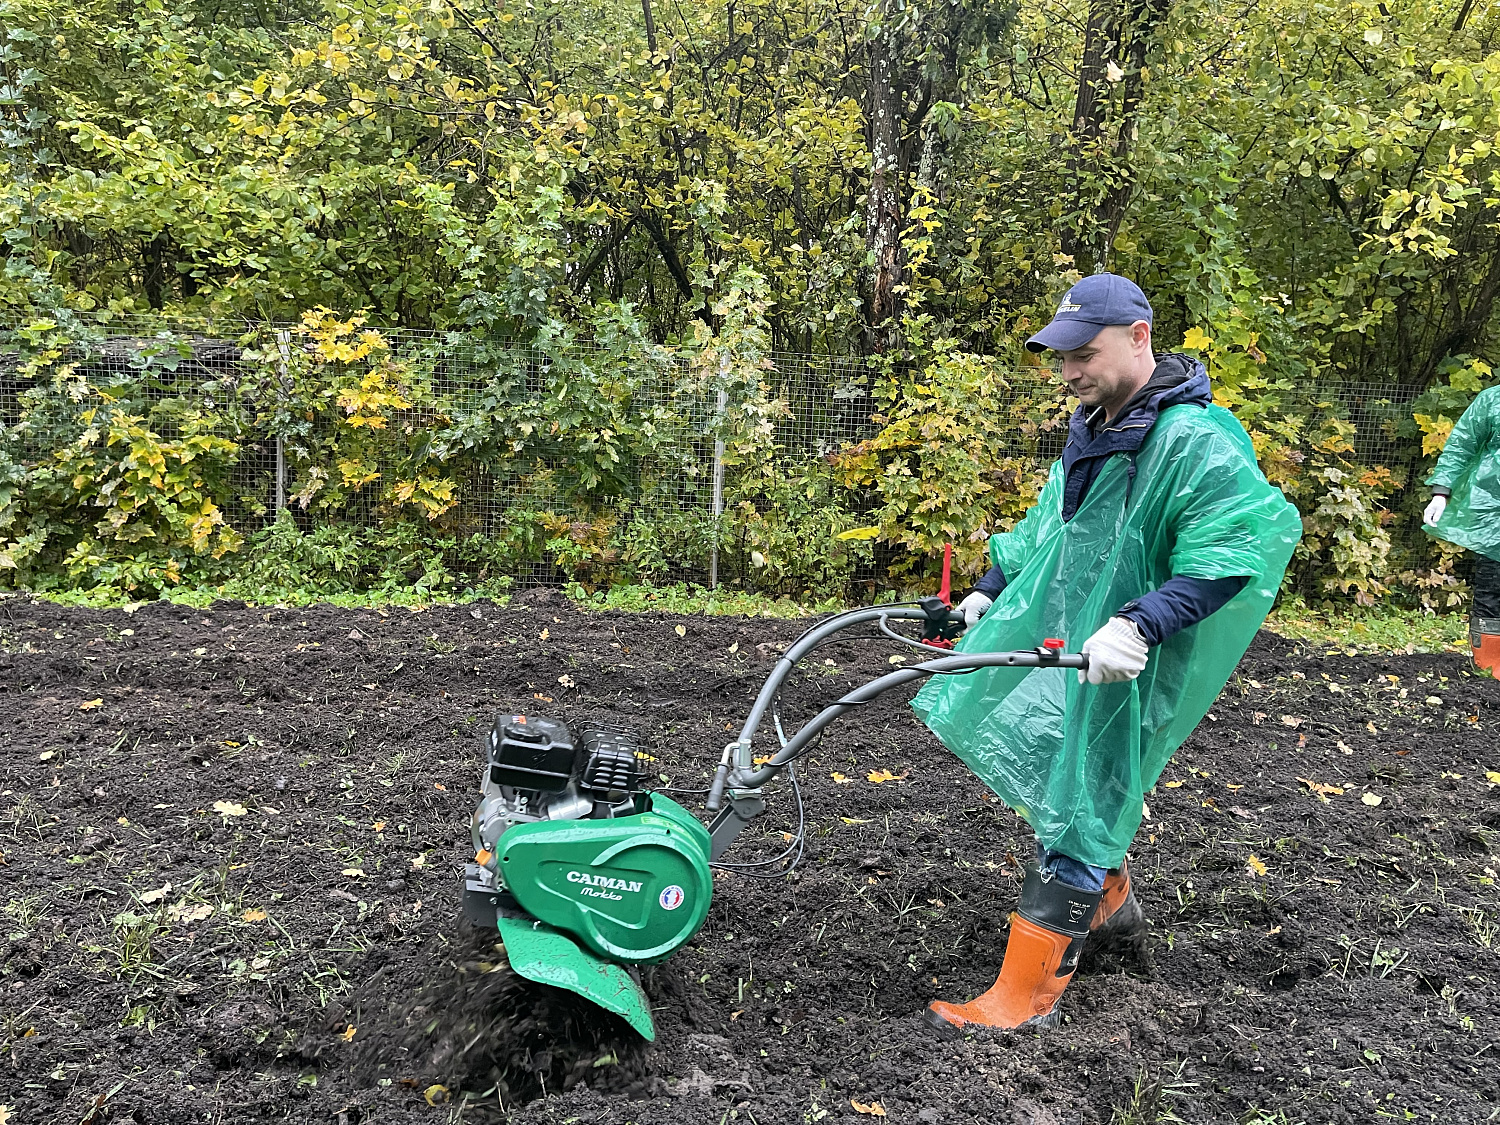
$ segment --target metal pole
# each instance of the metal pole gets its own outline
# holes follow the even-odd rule
[[[709,583],[710,589],[718,589],[718,547],[721,521],[723,510],[724,456],[725,444],[720,436],[715,438],[712,487],[713,544],[711,550]],[[721,428],[727,405],[727,390],[721,386],[717,396],[716,422]],[[724,375],[729,358],[725,356],[721,361],[720,374]]]
[[[275,510],[279,513],[286,507],[286,484],[284,438],[279,431],[275,436],[276,449],[275,486]],[[278,330],[276,334],[280,357],[278,365],[279,379],[278,402],[284,402],[288,391],[290,351],[290,333],[286,330]]]

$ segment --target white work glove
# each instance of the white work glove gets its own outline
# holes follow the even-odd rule
[[[1132,680],[1142,672],[1147,662],[1147,646],[1136,624],[1128,619],[1116,616],[1109,619],[1106,624],[1084,643],[1081,652],[1089,658],[1088,668],[1078,672],[1080,684],[1086,681],[1096,685]]]
[[[966,627],[973,627],[994,602],[992,598],[978,591],[973,591],[963,598],[957,608],[963,615]]]
[[[1444,513],[1448,502],[1448,497],[1440,495],[1435,495],[1430,502],[1424,512],[1423,521],[1427,526],[1436,526]]]

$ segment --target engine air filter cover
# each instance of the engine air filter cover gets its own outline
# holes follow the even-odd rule
[[[577,755],[575,744],[566,726],[562,722],[538,716],[502,715],[497,718],[489,738],[489,779],[492,785],[504,785],[533,790],[558,791],[566,788],[573,774]]]

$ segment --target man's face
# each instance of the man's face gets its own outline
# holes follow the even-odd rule
[[[1061,352],[1062,362],[1061,377],[1086,410],[1103,405],[1108,413],[1122,405],[1140,385],[1141,355],[1150,348],[1150,327],[1143,321],[1136,324],[1104,327],[1092,340],[1079,348]]]

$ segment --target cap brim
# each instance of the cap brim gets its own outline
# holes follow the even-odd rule
[[[1046,350],[1067,351],[1081,347],[1100,333],[1107,326],[1073,319],[1059,319],[1053,321],[1026,341],[1025,347],[1034,354]]]

